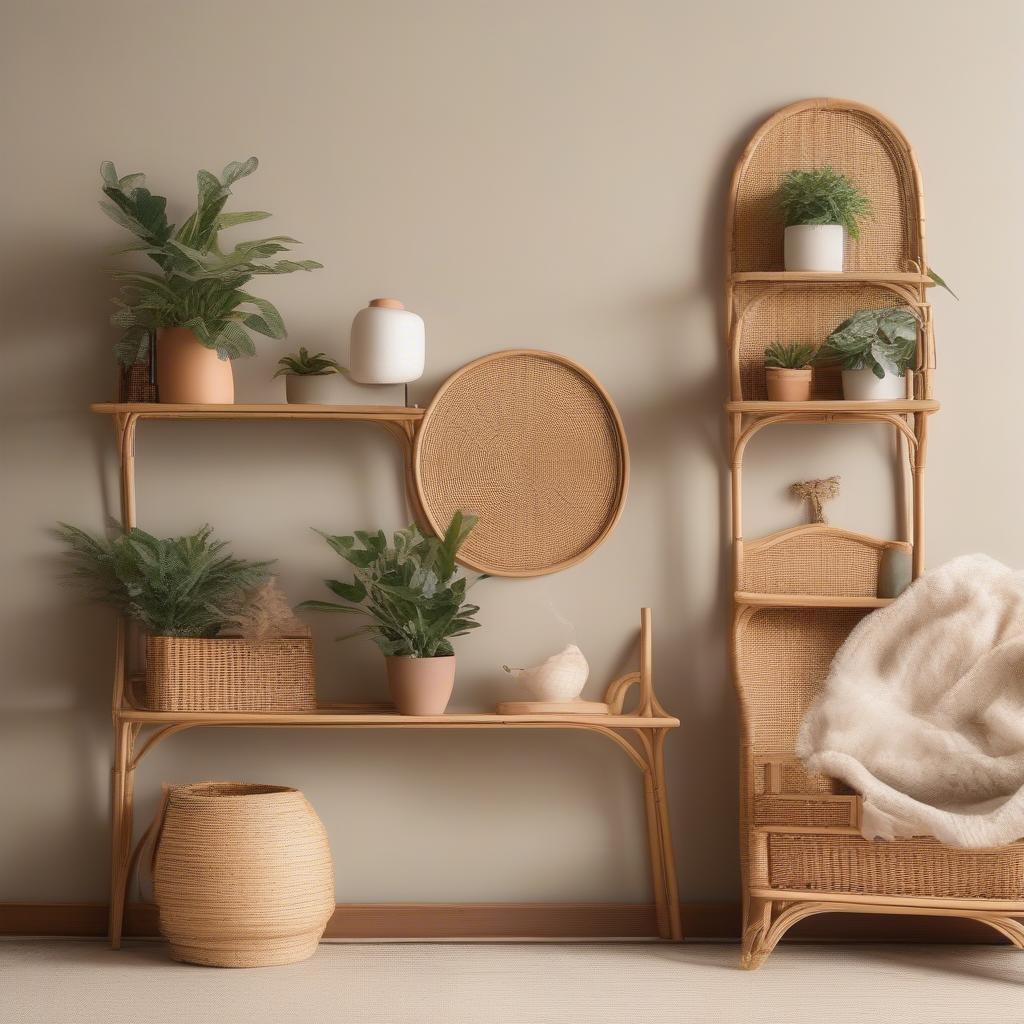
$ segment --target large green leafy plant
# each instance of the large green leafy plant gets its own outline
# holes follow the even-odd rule
[[[784,214],[786,226],[809,225],[843,225],[850,236],[855,239],[859,237],[859,221],[870,213],[871,205],[867,196],[846,176],[826,165],[815,169],[789,171],[783,178],[776,197],[777,204]]]
[[[297,242],[292,237],[275,236],[239,243],[226,252],[220,247],[219,232],[237,225],[265,219],[271,215],[263,211],[223,212],[234,182],[253,173],[259,164],[256,157],[226,165],[220,178],[205,169],[197,172],[198,194],[196,211],[177,229],[166,220],[166,198],[149,192],[144,174],[134,173],[119,178],[113,163],[106,160],[101,167],[104,212],[139,238],[139,243],[124,251],[144,252],[159,268],[159,273],[127,272],[114,274],[122,289],[111,323],[125,331],[114,351],[125,366],[146,359],[153,334],[160,327],[186,327],[224,360],[256,353],[251,331],[276,339],[286,337],[284,322],[273,304],[244,290],[254,276],[317,269],[321,263],[277,258]]]
[[[917,346],[918,319],[910,309],[902,307],[860,310],[845,321],[830,335],[815,357],[817,364],[841,364],[844,369],[852,370],[868,368],[881,380],[890,370],[903,377],[914,360]]]
[[[212,539],[212,529],[206,525],[191,535],[161,540],[135,527],[111,539],[95,538],[74,526],[60,524],[60,534],[68,545],[74,565],[72,576],[93,598],[116,609],[158,636],[214,637],[224,625],[235,620],[248,595],[266,580],[270,563],[241,560],[225,553],[226,542]]]
[[[354,536],[322,535],[331,547],[355,569],[352,583],[326,579],[325,585],[346,603],[307,600],[298,607],[315,610],[367,615],[374,621],[351,635],[370,634],[386,656],[402,655],[423,658],[453,655],[452,640],[479,626],[474,617],[480,608],[465,601],[469,580],[456,572],[455,555],[477,522],[477,517],[457,512],[442,539],[425,536],[414,524],[394,534],[390,547],[382,530],[372,534],[358,530]]]

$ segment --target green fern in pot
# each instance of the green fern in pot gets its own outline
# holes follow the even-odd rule
[[[136,236],[138,242],[125,251],[143,253],[159,267],[157,272],[129,271],[113,275],[121,287],[112,323],[123,331],[114,353],[126,367],[151,358],[153,339],[157,337],[157,377],[162,402],[206,403],[234,401],[230,359],[256,354],[253,333],[280,340],[286,333],[281,315],[273,304],[247,290],[248,284],[257,276],[287,274],[322,267],[316,261],[283,258],[297,240],[281,235],[241,242],[226,250],[220,243],[220,231],[270,217],[265,211],[224,212],[233,184],[257,170],[257,157],[228,164],[219,177],[204,169],[197,173],[197,207],[179,228],[167,221],[165,197],[149,192],[144,174],[134,173],[119,177],[112,161],[101,165],[102,189],[106,199],[100,206],[116,222]]]
[[[466,601],[467,590],[483,576],[470,581],[458,571],[455,561],[458,551],[476,525],[477,517],[457,511],[442,538],[424,535],[415,524],[395,533],[390,544],[382,531],[342,536],[322,534],[332,549],[353,567],[353,581],[325,580],[326,586],[345,603],[307,600],[298,607],[319,611],[369,616],[371,622],[349,636],[364,634],[372,637],[385,657],[392,696],[401,714],[428,716],[443,714],[452,693],[455,675],[455,657],[452,641],[479,627],[475,617],[480,608]]]

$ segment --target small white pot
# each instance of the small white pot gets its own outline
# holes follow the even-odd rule
[[[374,299],[368,307],[359,311],[353,321],[351,334],[350,375],[356,382],[366,384],[393,384],[414,381],[423,375],[425,363],[425,326],[421,317],[407,309],[396,299]]]
[[[786,271],[824,272],[843,272],[844,230],[843,225],[797,225],[784,228],[784,263]]]
[[[341,374],[336,373],[328,374],[285,374],[286,396],[288,404],[341,405],[340,386]]]
[[[857,401],[884,401],[901,400],[906,397],[907,379],[888,369],[885,376],[881,379],[877,378],[870,368],[842,371],[843,399]]]

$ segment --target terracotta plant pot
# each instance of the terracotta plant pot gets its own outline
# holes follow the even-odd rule
[[[385,658],[392,700],[400,714],[414,716],[436,716],[444,714],[453,690],[455,676],[456,656],[424,658],[405,656],[392,656]]]
[[[202,345],[193,332],[184,327],[163,328],[158,335],[156,350],[157,360],[157,384],[161,403],[182,404],[234,404],[233,374],[230,360],[221,360],[215,351]]]
[[[812,373],[811,368],[791,369],[775,367],[765,367],[767,393],[769,401],[790,402],[807,401],[810,396]]]
[[[153,882],[161,933],[169,940],[172,959],[209,966],[254,967],[293,963],[311,957],[335,908],[333,865],[326,832],[313,808],[301,793],[288,787],[226,782],[209,782],[170,787],[155,842]]]

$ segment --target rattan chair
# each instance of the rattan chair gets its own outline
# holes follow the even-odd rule
[[[770,118],[752,138],[734,173],[728,212],[726,303],[731,386],[727,411],[731,424],[735,601],[732,663],[743,719],[741,825],[744,902],[743,964],[757,968],[792,925],[813,914],[837,912],[955,916],[981,920],[1024,949],[1024,843],[988,850],[955,850],[927,837],[872,843],[859,834],[860,800],[834,780],[809,774],[794,754],[795,736],[805,712],[819,691],[833,656],[854,625],[886,600],[876,596],[879,564],[886,547],[910,550],[915,577],[923,570],[923,479],[929,415],[938,408],[931,392],[935,360],[925,252],[924,216],[919,174],[912,150],[898,129],[878,112],[852,102],[819,98],[788,106]],[[873,422],[891,427],[897,440],[893,450],[903,478],[900,495],[904,540],[882,540],[820,524],[799,527],[747,542],[743,537],[742,466],[749,441],[762,429],[780,423]],[[838,373],[816,371],[810,403],[767,403],[762,353],[773,340],[819,342],[857,308],[910,306],[921,316],[916,371],[907,375],[906,400],[881,403],[842,402]],[[782,224],[771,200],[785,171],[827,165],[851,176],[870,197],[874,213],[857,242],[848,239],[844,274],[783,273]]]

